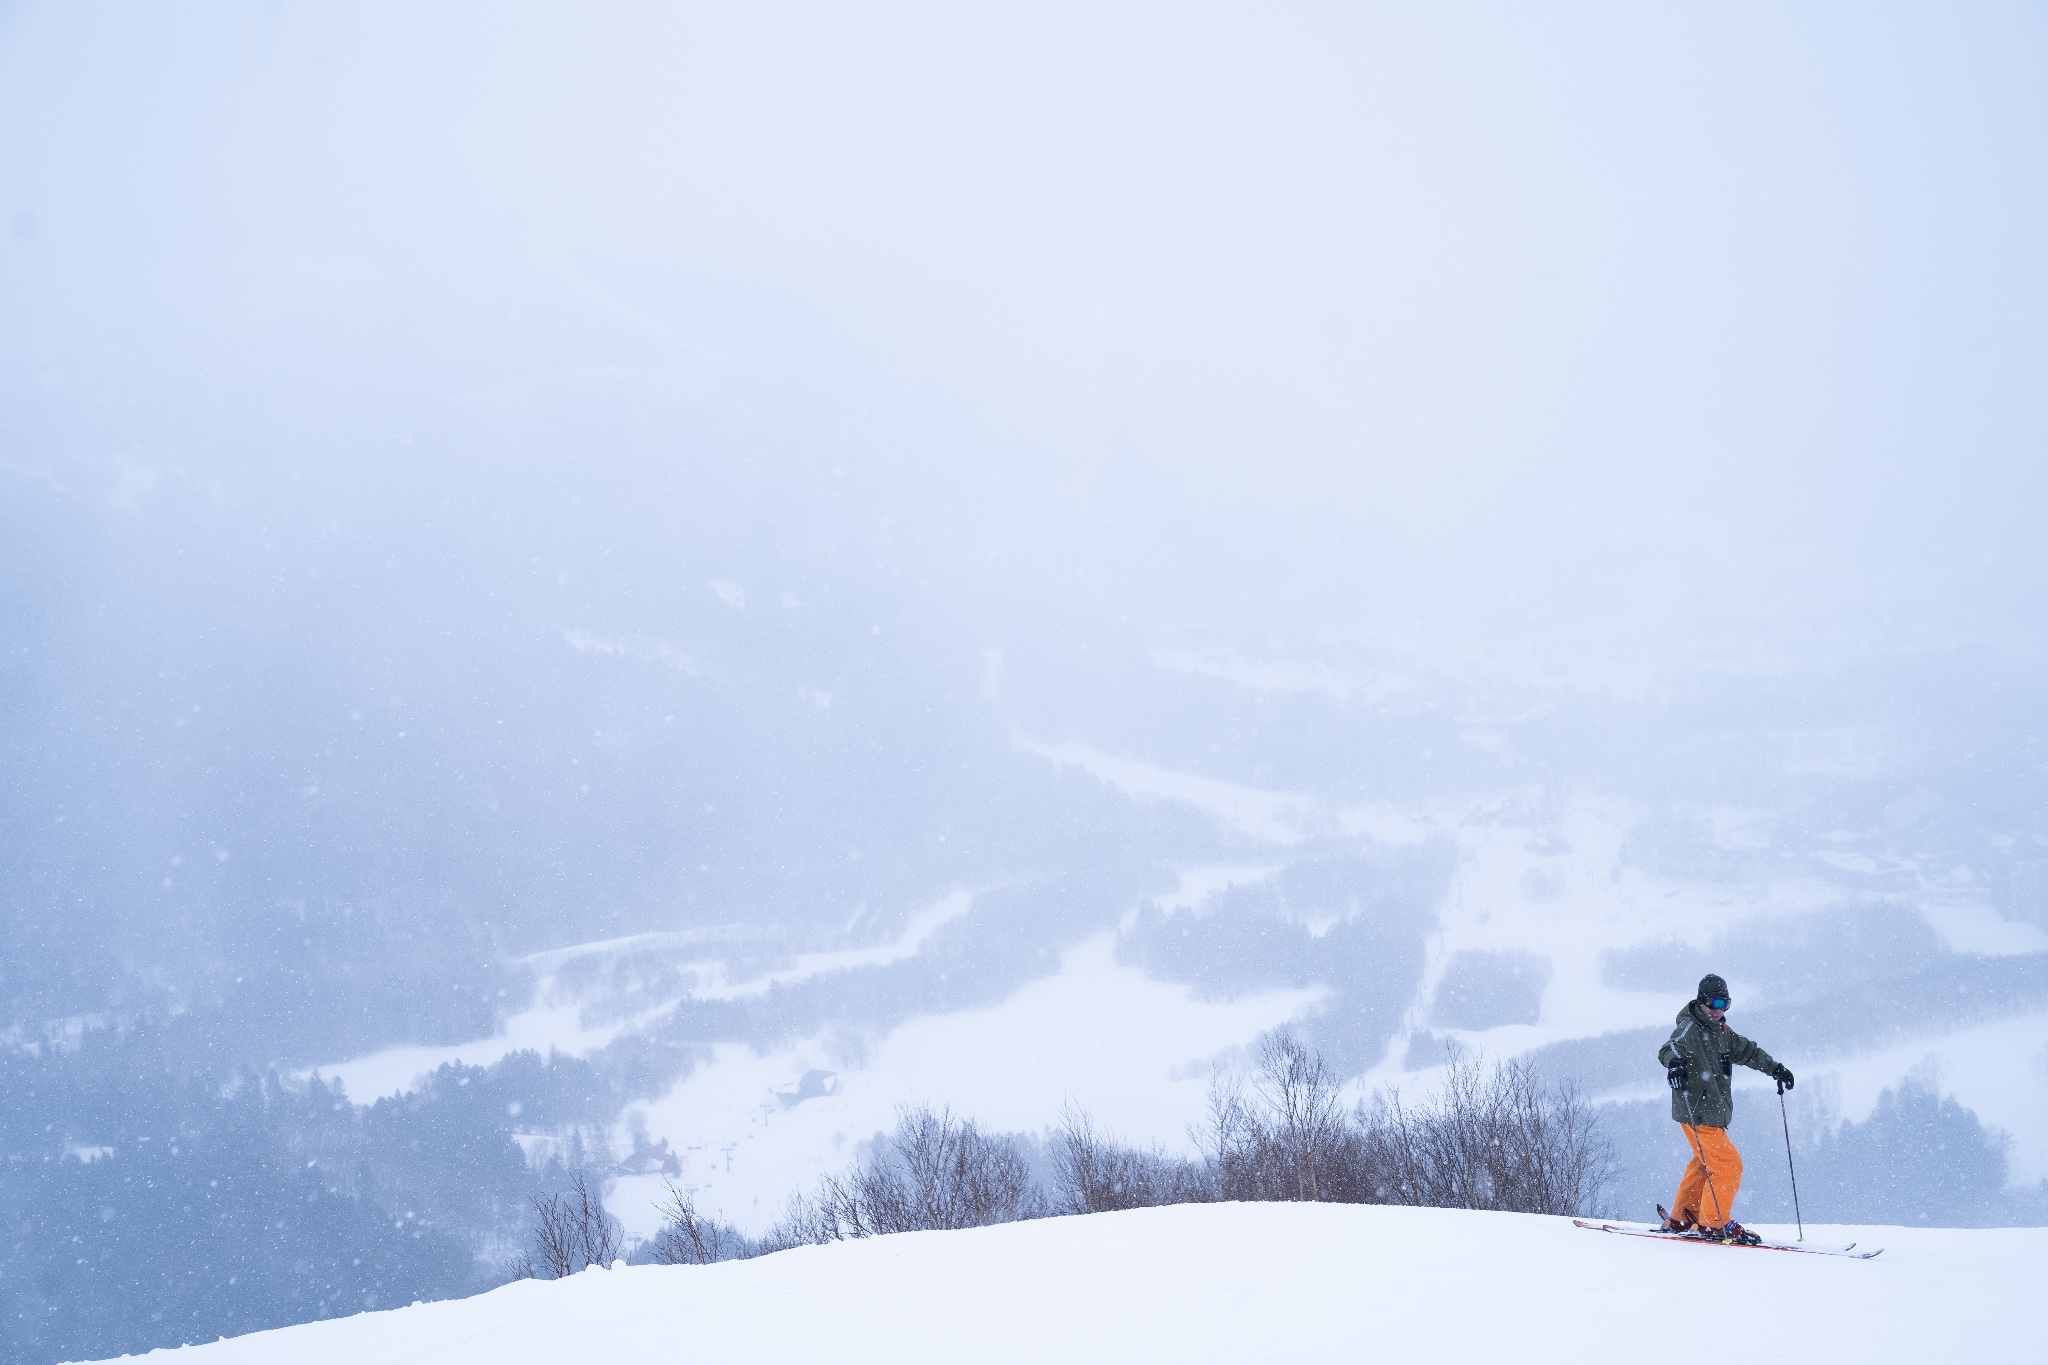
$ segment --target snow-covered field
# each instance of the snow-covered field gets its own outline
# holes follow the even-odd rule
[[[1176,1207],[802,1248],[754,1261],[706,1267],[623,1267],[556,1282],[520,1282],[471,1298],[292,1327],[193,1348],[181,1355],[206,1365],[367,1365],[416,1360],[446,1365],[556,1365],[565,1360],[1115,1361],[1419,1360],[1529,1365],[1662,1355],[1893,1362],[2036,1359],[2041,1347],[2034,1307],[2048,1266],[2048,1230],[1808,1229],[1809,1236],[1887,1247],[1869,1262],[1607,1236],[1549,1217],[1381,1207],[1267,1204]]]

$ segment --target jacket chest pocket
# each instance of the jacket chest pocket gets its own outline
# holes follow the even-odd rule
[[[1724,1052],[1719,1056],[1721,1073],[1724,1078],[1731,1078],[1733,1065],[1731,1055]]]

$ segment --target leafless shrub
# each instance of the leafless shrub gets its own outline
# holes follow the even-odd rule
[[[1207,1141],[1218,1190],[1227,1199],[1280,1200],[1345,1200],[1355,1182],[1358,1140],[1340,1106],[1340,1085],[1319,1053],[1284,1028],[1262,1038],[1249,1094],[1237,1079],[1219,1077],[1211,1086]]]
[[[646,1253],[657,1263],[673,1265],[705,1265],[728,1260],[745,1259],[757,1254],[757,1245],[729,1225],[697,1213],[691,1193],[671,1181],[664,1181],[665,1194],[658,1206],[664,1217],[663,1225],[646,1249]]]
[[[1216,1196],[1207,1169],[1195,1163],[1170,1156],[1156,1148],[1140,1149],[1124,1146],[1096,1131],[1089,1113],[1071,1105],[1062,1108],[1060,1130],[1053,1143],[1053,1162],[1057,1184],[1055,1208],[1061,1212],[1078,1214],[1212,1200]]]
[[[1611,1147],[1600,1134],[1591,1108],[1572,1085],[1549,1086],[1520,1061],[1501,1061],[1488,1070],[1468,1058],[1455,1054],[1446,1069],[1444,1086],[1437,1098],[1412,1107],[1404,1104],[1397,1090],[1359,1109],[1354,1118],[1368,1154],[1368,1182],[1375,1202],[1558,1214],[1589,1213],[1613,1175]]]
[[[982,1133],[972,1121],[955,1118],[947,1108],[900,1108],[896,1130],[870,1156],[839,1175],[823,1178],[813,1195],[794,1198],[781,1224],[764,1239],[764,1249],[908,1231],[982,1226],[1040,1216],[1044,1206],[1023,1153],[1010,1137]]]
[[[1454,1054],[1440,1095],[1419,1105],[1406,1105],[1398,1091],[1382,1094],[1347,1115],[1339,1108],[1337,1083],[1314,1051],[1283,1030],[1263,1040],[1249,1092],[1236,1079],[1220,1077],[1212,1085],[1205,1141],[1217,1191],[1223,1199],[1367,1202],[1554,1213],[1590,1212],[1611,1177],[1611,1149],[1599,1133],[1590,1107],[1572,1086],[1548,1086],[1524,1064],[1508,1060],[1488,1069]]]
[[[532,1249],[514,1265],[515,1278],[562,1278],[594,1265],[607,1266],[620,1257],[623,1246],[622,1226],[603,1208],[601,1192],[593,1192],[584,1174],[578,1171],[566,1193],[552,1193],[531,1199],[535,1214]]]
[[[756,1256],[801,1245],[908,1231],[974,1227],[1036,1217],[1048,1212],[1085,1213],[1222,1199],[1402,1204],[1547,1213],[1590,1213],[1612,1174],[1611,1153],[1585,1100],[1570,1086],[1549,1086],[1521,1062],[1499,1062],[1489,1069],[1454,1053],[1440,1094],[1419,1104],[1406,1103],[1397,1089],[1344,1111],[1339,1081],[1316,1050],[1285,1029],[1263,1037],[1248,1081],[1220,1076],[1212,1084],[1202,1163],[1123,1145],[1098,1131],[1086,1111],[1066,1106],[1051,1152],[1057,1188],[1050,1202],[1035,1187],[1024,1151],[1008,1136],[987,1134],[944,1108],[901,1108],[895,1130],[862,1159],[792,1199],[782,1220],[759,1240],[698,1214],[688,1192],[671,1183],[662,1207],[667,1221],[646,1254],[665,1264],[700,1264]],[[536,1274],[561,1275],[600,1259],[587,1250],[597,1206],[580,1178],[568,1196],[536,1200]],[[605,1257],[617,1246],[616,1224],[606,1222]]]

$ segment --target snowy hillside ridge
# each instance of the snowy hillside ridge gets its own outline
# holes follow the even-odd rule
[[[591,1270],[562,1281],[520,1281],[475,1297],[289,1327],[180,1351],[197,1365],[347,1365],[426,1359],[445,1365],[553,1365],[566,1359],[744,1358],[758,1360],[1034,1361],[1229,1361],[1321,1358],[1333,1348],[1382,1360],[1582,1362],[1707,1329],[1765,1350],[1770,1358],[1903,1362],[2034,1358],[2039,1346],[2032,1305],[2048,1268],[2048,1229],[1972,1230],[1808,1227],[1808,1237],[1887,1247],[1870,1263],[1605,1236],[1548,1216],[1374,1206],[1220,1203],[1057,1218],[962,1231],[911,1233],[794,1249],[747,1262]]]

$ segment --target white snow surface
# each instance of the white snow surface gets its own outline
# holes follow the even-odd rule
[[[620,1267],[553,1282],[518,1282],[476,1297],[279,1329],[180,1351],[199,1365],[357,1365],[431,1361],[441,1365],[557,1365],[564,1360],[742,1359],[764,1361],[1095,1362],[1363,1359],[1536,1364],[1654,1354],[1716,1325],[1775,1359],[1838,1359],[1862,1364],[2039,1358],[2034,1305],[2048,1265],[2048,1229],[1967,1230],[1811,1227],[1809,1238],[1886,1246],[1881,1258],[1863,1261],[1631,1238],[1577,1229],[1567,1219],[1433,1209],[1271,1204],[1181,1206],[800,1248],[757,1260],[706,1267]],[[1711,1324],[1683,1305],[1713,1304]]]

